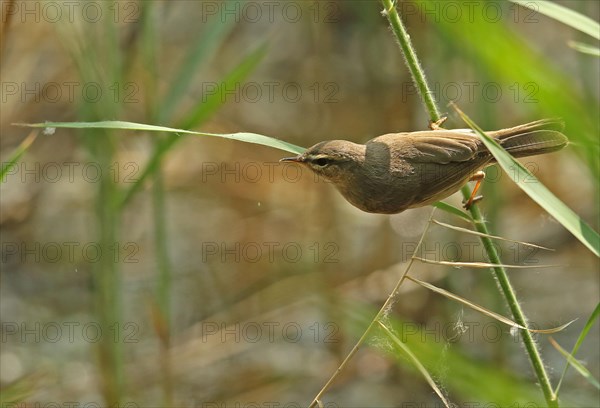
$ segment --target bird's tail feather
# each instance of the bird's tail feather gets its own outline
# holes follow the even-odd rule
[[[568,144],[568,139],[561,132],[564,127],[564,123],[556,119],[543,119],[537,121],[498,131],[491,134],[500,144],[504,148],[512,155],[516,157],[524,157],[548,153],[560,150]]]

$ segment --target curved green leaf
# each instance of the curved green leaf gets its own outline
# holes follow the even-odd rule
[[[508,153],[492,138],[487,135],[465,114],[458,107],[453,106],[465,122],[479,135],[483,142],[490,151],[504,171],[508,173],[515,168],[523,172],[518,174],[525,174],[528,182],[524,183],[522,178],[516,182],[518,186],[568,230],[597,256],[600,256],[600,236],[580,217],[560,200],[530,173],[520,162],[516,160]]]
[[[538,12],[563,23],[577,30],[587,34],[595,38],[600,40],[600,25],[590,18],[575,11],[556,3],[545,0],[508,0],[514,3]]]
[[[582,53],[594,56],[600,57],[600,48],[583,43],[575,41],[569,41],[567,44],[572,48]]]

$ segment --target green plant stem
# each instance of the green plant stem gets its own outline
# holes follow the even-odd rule
[[[160,341],[159,345],[158,362],[161,372],[161,379],[163,395],[163,406],[174,406],[171,348],[171,329],[172,275],[168,244],[168,235],[164,178],[161,158],[158,158],[151,174],[153,182],[152,189],[152,201],[155,253],[157,270],[157,285],[154,299],[156,304],[153,317],[155,324],[156,335]],[[145,88],[148,93],[146,100],[146,115],[151,123],[161,122],[160,116],[167,108],[159,103],[164,99],[159,95],[158,86],[159,80],[158,47],[157,28],[155,22],[158,21],[156,4],[152,2],[142,2],[140,45],[143,57],[148,68],[145,78]],[[154,141],[155,149],[162,145],[162,142],[167,135]],[[126,204],[122,200],[120,209]]]
[[[558,407],[558,402],[553,391],[549,378],[547,374],[538,348],[537,347],[531,331],[520,329],[523,342],[549,407]],[[505,268],[496,266],[493,270],[497,281],[506,300],[515,322],[521,326],[528,327],[526,318],[520,306],[515,292],[511,284],[507,274]],[[473,205],[470,209],[476,230],[487,236],[480,236],[490,262],[496,264],[500,264],[501,260],[495,247],[492,241],[488,236],[489,232],[477,205]],[[471,196],[471,190],[466,184],[461,191],[466,200]]]
[[[114,254],[118,254],[120,249],[118,242],[120,213],[111,205],[106,204],[114,201],[117,191],[117,187],[110,174],[114,157],[113,141],[107,133],[100,131],[94,131],[87,135],[90,141],[89,148],[95,161],[100,167],[102,176],[99,183],[95,206],[98,230],[98,243],[99,253],[98,262],[93,263],[92,273],[94,288],[94,299],[95,313],[102,333],[115,332],[115,328],[122,328],[122,288],[119,262],[115,261]],[[99,362],[101,374],[103,396],[107,406],[119,405],[124,394],[125,384],[125,377],[123,357],[123,344],[110,336],[102,336],[98,342]]]
[[[391,0],[382,0],[386,15],[397,38],[407,65],[416,84],[427,111],[428,111],[432,122],[437,122],[441,118],[435,101],[426,81],[424,73],[421,67],[409,36],[394,5]],[[547,403],[549,407],[558,407],[558,402],[554,394],[540,354],[532,335],[528,330],[521,330],[523,342],[542,390]],[[513,315],[515,322],[527,328],[526,318],[518,302],[515,292],[512,287],[505,269],[501,267],[495,267],[493,270],[501,290]],[[500,258],[490,238],[482,235],[481,240],[491,263],[501,264]],[[479,232],[489,235],[489,232],[477,205],[472,205],[470,211],[476,228]],[[471,196],[471,190],[466,184],[461,191],[466,200]]]
[[[417,87],[423,102],[432,122],[440,120],[441,116],[434,97],[426,80],[424,72],[421,66],[411,42],[410,37],[406,30],[394,5],[395,1],[387,0],[382,0],[384,8],[384,13],[387,17],[401,48],[406,64]]]
[[[161,342],[159,358],[159,363],[162,370],[162,382],[165,406],[173,406],[173,392],[172,367],[170,347],[171,343],[171,295],[172,279],[168,247],[167,245],[168,239],[167,234],[164,181],[160,164],[153,176],[154,183],[152,187],[153,197],[154,241],[155,239],[156,257],[158,271],[156,297],[157,309],[155,318],[157,322],[157,334]]]

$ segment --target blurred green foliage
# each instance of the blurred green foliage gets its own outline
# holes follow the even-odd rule
[[[109,336],[74,351],[67,345],[3,344],[3,352],[19,356],[26,374],[2,386],[2,402],[101,399],[101,406],[128,403],[191,406],[209,402],[290,401],[306,404],[337,365],[374,315],[371,306],[381,304],[391,284],[374,280],[383,275],[395,280],[393,265],[406,260],[405,247],[419,237],[424,217],[419,211],[388,218],[359,214],[339,200],[333,188],[305,177],[292,184],[280,176],[263,183],[233,182],[229,179],[203,182],[202,164],[276,162],[276,153],[251,145],[159,134],[132,136],[126,131],[89,129],[71,137],[39,138],[20,159],[52,160],[60,149],[78,158],[81,151],[102,169],[103,178],[93,186],[92,202],[84,201],[85,187],[68,198],[57,184],[44,185],[33,199],[35,209],[22,222],[2,224],[4,240],[41,242],[58,229],[71,241],[93,240],[108,254],[115,243],[130,239],[139,242],[139,264],[122,264],[106,256],[96,263],[3,264],[1,291],[21,302],[19,318],[2,311],[2,321],[93,320],[109,333],[115,323],[135,322],[140,331],[137,343],[114,342]],[[423,129],[428,122],[376,1],[293,2],[304,14],[297,22],[282,18],[257,22],[220,13],[205,19],[206,5],[241,10],[243,2],[129,2],[140,11],[133,23],[105,18],[101,23],[15,24],[2,31],[4,44],[19,44],[18,53],[3,54],[3,81],[30,82],[18,59],[30,57],[37,75],[58,71],[50,80],[100,84],[103,90],[132,83],[139,87],[137,104],[126,104],[123,98],[60,104],[20,104],[14,112],[3,105],[2,136],[16,133],[10,122],[123,120],[222,133],[241,131],[263,133],[304,146],[332,137],[363,141],[382,132]],[[441,108],[453,99],[484,129],[504,127],[544,117],[563,117],[575,155],[560,153],[578,179],[566,184],[560,174],[544,174],[558,196],[580,203],[581,216],[598,229],[598,60],[567,47],[569,37],[583,40],[558,23],[507,2],[474,2],[474,13],[465,2],[398,2]],[[589,314],[587,290],[597,288],[596,259],[550,222],[538,228],[543,217],[501,183],[487,184],[484,205],[493,233],[532,237],[554,245],[562,258],[540,257],[538,261],[569,265],[550,278],[540,275],[534,286],[520,271],[519,295],[542,324]],[[516,401],[538,404],[540,397],[518,343],[509,340],[456,342],[422,337],[419,329],[408,345],[455,402],[490,401],[504,406]],[[396,364],[372,362],[367,349],[326,397],[340,405],[355,403],[372,406],[435,402],[430,389],[404,358]],[[301,102],[250,103],[202,93],[202,82],[240,85],[247,81],[301,83],[306,95]],[[436,322],[455,322],[462,309],[446,300],[417,290],[404,293],[394,308],[408,322],[421,328]],[[269,242],[302,244],[304,255],[298,262],[223,258],[207,260],[204,243],[234,246]],[[256,343],[219,335],[241,324],[284,324],[291,321],[304,329],[335,327],[329,343],[320,338],[293,342],[283,336]],[[494,280],[477,272],[451,269],[433,278],[488,305],[497,302]],[[588,404],[598,402],[593,389],[572,372],[562,387],[566,403]],[[125,185],[112,180],[111,165],[127,156],[141,165],[136,182]],[[92,363],[85,389],[73,388],[67,380],[69,363],[87,364]],[[598,356],[592,346],[599,336],[592,330],[577,357],[589,359],[591,374],[598,375]],[[335,103],[326,104],[314,92],[336,84]],[[568,350],[582,327],[574,325],[558,342]],[[431,244],[459,241],[458,234],[437,231]],[[597,18],[598,7],[590,2],[567,3]],[[75,231],[79,207],[85,207],[84,236]],[[560,370],[565,358],[547,353],[549,366]],[[57,207],[65,211],[57,221],[42,211]],[[102,3],[104,15],[114,16],[113,3]],[[217,321],[219,332],[208,337],[206,329]],[[394,332],[402,334],[402,325],[392,316]],[[377,336],[374,346],[389,349]],[[500,10],[500,18],[481,12]],[[458,20],[452,7],[462,10]],[[565,288],[579,283],[573,293]],[[455,116],[449,122],[462,127]],[[28,40],[34,47],[21,47]]]

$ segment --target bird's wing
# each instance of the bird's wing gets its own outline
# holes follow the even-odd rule
[[[415,163],[429,163],[446,164],[454,162],[462,162],[474,159],[477,154],[485,150],[482,145],[477,136],[469,133],[443,130],[437,130],[435,131],[426,131],[406,133],[388,134],[372,139],[367,145],[379,143],[390,148],[392,156],[400,157],[400,159]]]
[[[456,132],[444,131],[422,132],[415,132],[411,134],[412,144],[410,151],[410,160],[414,162],[446,164],[453,162],[462,162],[472,160],[481,150],[481,144],[477,136]]]

